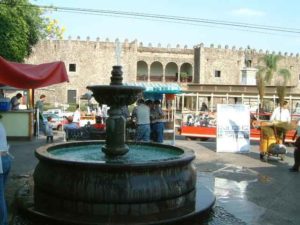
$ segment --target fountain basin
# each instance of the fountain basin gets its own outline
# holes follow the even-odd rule
[[[40,147],[35,153],[39,161],[34,173],[34,210],[47,216],[56,215],[71,215],[89,218],[100,217],[105,220],[111,220],[124,222],[124,216],[127,221],[137,221],[142,218],[163,217],[169,214],[184,215],[195,210],[195,199],[196,173],[192,161],[195,157],[193,151],[184,150],[176,147],[159,144],[141,144],[127,143],[133,156],[137,155],[134,150],[140,151],[142,156],[132,159],[130,155],[116,157],[108,157],[100,151],[104,141],[88,141],[86,142],[73,142]],[[100,154],[95,156],[94,150]],[[92,155],[92,158],[85,158]]]

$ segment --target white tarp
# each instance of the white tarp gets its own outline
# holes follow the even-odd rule
[[[250,111],[249,106],[241,104],[218,104],[217,107],[217,152],[250,152]]]

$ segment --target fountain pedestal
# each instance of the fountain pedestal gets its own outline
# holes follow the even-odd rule
[[[115,107],[112,107],[109,111],[109,117],[106,121],[106,134],[107,132],[106,142],[105,146],[103,146],[102,150],[106,155],[111,156],[115,156],[122,155],[126,154],[129,150],[128,146],[125,143],[125,137],[126,121],[124,117],[123,117],[121,113],[122,113],[120,109]]]

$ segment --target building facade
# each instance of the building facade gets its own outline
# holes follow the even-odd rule
[[[256,69],[260,64],[260,58],[269,52],[258,51],[249,47],[245,49],[241,48],[230,47],[212,46],[206,47],[202,44],[189,48],[185,45],[183,48],[178,45],[174,48],[170,46],[164,47],[160,46],[154,47],[150,44],[146,46],[136,41],[129,42],[128,39],[121,43],[118,39],[112,42],[107,39],[103,41],[99,39],[92,41],[88,38],[82,41],[79,37],[75,40],[47,40],[39,42],[34,48],[32,53],[28,59],[26,59],[26,63],[37,64],[55,61],[64,61],[69,77],[69,83],[64,83],[52,86],[45,89],[37,90],[37,94],[44,93],[48,96],[48,101],[58,103],[56,104],[78,103],[80,96],[84,95],[87,91],[86,86],[91,85],[101,85],[110,83],[111,70],[113,65],[120,64],[123,68],[123,82],[165,82],[163,83],[175,82],[181,85],[182,89],[187,93],[197,93],[240,94],[242,93],[254,95],[258,95],[255,78]],[[278,67],[289,69],[292,75],[291,79],[288,84],[287,95],[300,96],[299,76],[300,72],[300,59],[299,55],[285,54],[277,53],[283,57],[279,62]],[[276,94],[275,86],[276,82],[276,78],[274,78],[271,84],[266,89],[266,95],[272,95]]]

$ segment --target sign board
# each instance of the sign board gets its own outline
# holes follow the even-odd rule
[[[250,111],[249,106],[241,104],[218,104],[217,107],[217,152],[250,152]]]

